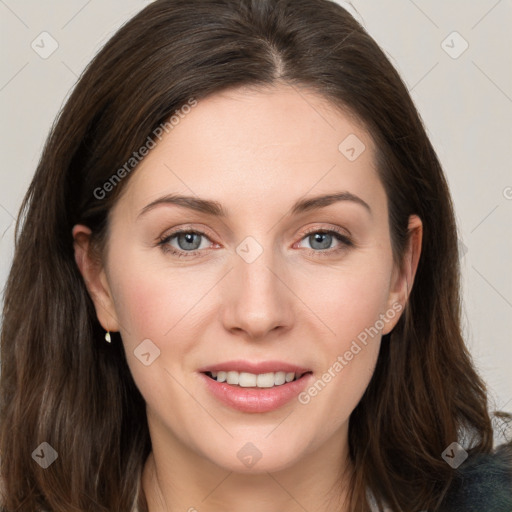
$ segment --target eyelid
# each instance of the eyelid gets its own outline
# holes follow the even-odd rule
[[[215,235],[210,234],[208,228],[202,225],[198,228],[193,226],[198,226],[191,224],[185,224],[175,228],[171,228],[167,230],[161,235],[158,238],[159,241],[166,239],[178,234],[185,233],[195,233],[203,236],[211,240],[211,238],[215,238]]]
[[[352,236],[349,230],[336,226],[332,225],[328,227],[322,226],[314,226],[306,229],[300,232],[301,239],[308,235],[312,233],[323,232],[329,233],[330,232],[334,232],[342,236],[347,239],[352,239]]]

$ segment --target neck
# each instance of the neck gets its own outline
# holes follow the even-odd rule
[[[204,512],[223,512],[227,510],[242,510],[246,512],[303,512],[308,509],[323,512],[345,512],[349,510],[347,500],[348,482],[352,467],[348,460],[348,439],[345,431],[342,435],[338,434],[312,453],[307,454],[291,466],[277,472],[241,473],[226,470],[180,444],[169,450],[157,440],[153,442],[153,451],[148,458],[143,471],[142,484],[150,512]]]

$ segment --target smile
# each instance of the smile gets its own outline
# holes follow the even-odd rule
[[[220,383],[225,382],[230,385],[241,387],[271,388],[276,386],[280,386],[298,379],[305,373],[286,372],[282,371],[257,374],[245,372],[231,371],[219,371],[217,372],[206,372],[207,375],[214,380]]]
[[[216,402],[242,412],[253,413],[262,413],[277,410],[297,397],[314,379],[312,371],[302,367],[277,361],[270,361],[259,363],[252,363],[248,361],[231,361],[200,369],[199,374],[208,393]]]

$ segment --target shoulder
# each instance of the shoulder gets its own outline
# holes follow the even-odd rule
[[[512,512],[512,445],[501,445],[494,453],[486,454],[477,454],[470,457],[457,469],[457,474],[440,510],[444,512],[479,512],[486,510],[497,512]]]

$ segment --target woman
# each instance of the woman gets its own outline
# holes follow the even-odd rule
[[[119,30],[89,65],[58,118],[22,207],[15,257],[6,289],[2,338],[2,425],[0,441],[5,510],[98,511],[346,511],[389,510],[397,511],[509,509],[510,446],[493,454],[491,420],[488,414],[485,385],[475,371],[460,333],[458,253],[454,214],[444,174],[404,84],[376,43],[344,9],[329,0],[156,0]]]

